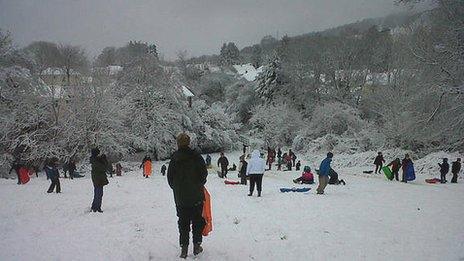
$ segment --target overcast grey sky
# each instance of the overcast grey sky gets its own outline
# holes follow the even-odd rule
[[[86,49],[90,56],[96,55],[104,46],[121,46],[130,40],[139,40],[156,43],[160,51],[167,58],[174,58],[176,51],[185,49],[192,55],[218,53],[223,42],[234,41],[240,48],[258,42],[265,35],[295,35],[320,30],[370,17],[378,17],[405,9],[394,4],[394,0],[0,0],[0,28],[11,31],[15,41],[20,47],[37,40],[43,40],[80,45]]]

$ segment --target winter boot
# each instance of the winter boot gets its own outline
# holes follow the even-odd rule
[[[188,245],[184,245],[182,246],[181,247],[181,251],[180,258],[186,259],[188,254]]]
[[[194,244],[193,253],[195,256],[201,253],[202,251],[203,253],[203,248],[201,247],[201,243],[196,243]]]
[[[340,184],[346,185],[346,182],[342,179],[341,181],[340,179]]]
[[[258,197],[261,197],[261,191],[258,191]]]
[[[252,196],[252,192],[251,191],[248,195],[248,196]]]
[[[298,182],[296,179],[292,181],[295,183],[296,185]]]

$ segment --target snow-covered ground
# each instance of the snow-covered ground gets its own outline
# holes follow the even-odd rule
[[[298,176],[300,172],[266,172],[263,183],[263,197],[247,197],[248,187],[237,185],[227,185],[211,170],[207,185],[213,199],[214,230],[204,241],[205,252],[197,259],[204,260],[464,260],[464,229],[462,200],[464,196],[464,179],[457,184],[431,185],[424,183],[422,179],[406,184],[386,180],[381,176],[361,174],[362,167],[339,167],[337,172],[347,181],[347,186],[328,186],[325,195],[315,195],[315,185],[309,185],[313,189],[308,193],[280,193],[279,187],[293,187],[291,180]],[[160,163],[155,162],[155,173],[150,179],[144,179],[140,170],[124,173],[122,177],[110,178],[110,184],[105,187],[103,202],[104,213],[88,213],[92,197],[92,185],[87,172],[85,178],[71,180],[61,178],[62,194],[46,194],[49,183],[43,175],[38,178],[32,178],[29,184],[18,186],[15,180],[0,179],[0,260],[177,260],[179,255],[177,223],[172,193],[164,177],[159,175]],[[228,178],[237,179],[237,172],[231,172]],[[135,168],[139,163],[127,163],[123,165]],[[192,259],[191,248],[188,259]],[[213,163],[218,158],[214,154]],[[236,162],[234,154],[231,160]]]

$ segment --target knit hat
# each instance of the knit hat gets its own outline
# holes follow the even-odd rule
[[[178,148],[185,148],[189,147],[190,143],[190,137],[185,133],[180,133],[177,138],[177,142]]]

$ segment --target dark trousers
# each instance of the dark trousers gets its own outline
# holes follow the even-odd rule
[[[451,183],[457,183],[458,173],[453,173],[453,176],[451,180]]]
[[[243,185],[247,185],[247,179],[246,175],[242,174],[241,177],[241,184]]]
[[[227,178],[227,173],[228,171],[227,166],[221,166],[221,177],[224,178],[224,177]]]
[[[393,174],[397,182],[398,180],[399,182],[399,171],[397,170],[392,172],[394,173]]]
[[[250,176],[250,194],[252,194],[254,190],[255,184],[257,185],[257,190],[259,195],[260,194],[262,190],[262,184],[263,174],[253,174],[251,175]]]
[[[92,210],[101,210],[102,199],[103,195],[103,186],[94,186],[94,197],[92,205]]]
[[[55,188],[56,185],[56,192],[59,193],[61,192],[60,182],[58,177],[56,178],[51,178],[51,184],[47,192],[49,193],[53,192],[53,191]]]
[[[198,205],[191,207],[176,207],[178,219],[179,238],[179,242],[180,246],[189,246],[189,240],[190,226],[192,226],[193,242],[194,244],[202,242],[202,232],[206,223],[202,215],[203,209],[203,203],[199,203]]]
[[[377,173],[381,174],[381,171],[383,164],[377,165],[379,164],[374,165],[376,166],[375,173],[376,175]]]
[[[446,174],[448,173],[441,173],[441,180],[440,178],[441,183],[445,183],[446,181]]]
[[[402,175],[402,182],[403,182],[407,183],[406,176],[406,172],[407,171],[403,170]]]

